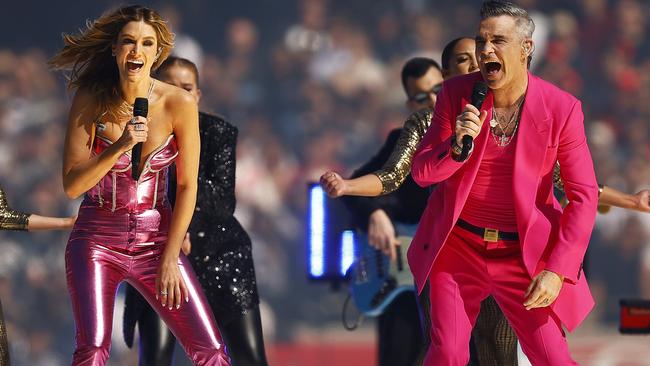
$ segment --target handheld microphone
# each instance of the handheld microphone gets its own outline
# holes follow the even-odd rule
[[[132,177],[135,181],[139,179],[140,171],[140,164],[142,149],[142,142],[138,142],[132,149]],[[139,117],[137,116],[147,117],[148,113],[148,99],[146,98],[139,97],[135,99],[133,110],[133,117]]]
[[[472,94],[471,99],[471,104],[475,107],[480,110],[483,103],[487,94],[488,86],[484,81],[480,80],[475,83]],[[465,161],[467,158],[472,148],[473,143],[473,139],[470,135],[465,135],[462,139],[462,148],[461,153],[459,157],[460,161]]]

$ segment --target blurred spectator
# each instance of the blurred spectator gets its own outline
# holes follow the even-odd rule
[[[183,22],[183,16],[176,7],[170,4],[167,4],[160,9],[160,13],[163,19],[168,21],[175,36],[174,43],[173,55],[180,56],[193,62],[197,67],[201,71],[203,64],[204,51],[198,41],[191,36],[184,33],[182,28]]]
[[[298,0],[300,9],[299,22],[289,27],[285,34],[284,41],[287,48],[292,52],[305,53],[311,53],[329,47],[330,39],[328,34],[325,28],[327,24],[327,0]]]

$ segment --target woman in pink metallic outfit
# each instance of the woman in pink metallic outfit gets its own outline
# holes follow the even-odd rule
[[[230,365],[214,318],[190,265],[180,249],[195,206],[200,142],[198,124],[198,111],[195,99],[182,89],[157,81],[149,73],[163,62],[173,46],[173,37],[164,20],[153,10],[139,6],[128,6],[106,14],[88,25],[79,35],[64,35],[65,46],[49,63],[56,69],[70,70],[70,87],[76,91],[71,107],[64,151],[63,182],[65,191],[72,199],[86,193],[66,249],[66,271],[76,327],[76,345],[72,365],[104,365],[109,354],[115,293],[120,282],[127,281],[137,289],[156,310],[179,340],[187,354],[196,365]],[[177,166],[177,197],[173,215],[166,194],[168,168],[175,159]],[[140,178],[136,181],[132,178],[130,149],[138,142],[143,142]],[[149,116],[133,118],[132,106],[136,97],[147,97],[149,101]]]

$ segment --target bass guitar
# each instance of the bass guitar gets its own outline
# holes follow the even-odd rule
[[[355,259],[348,272],[350,280],[350,294],[358,310],[366,316],[377,316],[383,313],[386,307],[402,292],[415,290],[414,281],[406,259],[406,254],[410,244],[417,225],[396,224],[395,228],[399,235],[397,238],[400,244],[396,249],[397,257],[395,261],[391,261],[389,256],[384,255],[381,251],[376,249],[369,244],[367,234],[357,231],[355,235]]]

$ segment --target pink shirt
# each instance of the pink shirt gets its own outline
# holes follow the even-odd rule
[[[461,213],[460,218],[476,226],[497,229],[502,231],[517,232],[517,223],[514,205],[513,180],[513,171],[517,133],[514,138],[507,146],[502,147],[497,145],[494,138],[488,129],[487,145],[474,182],[465,205]]]

